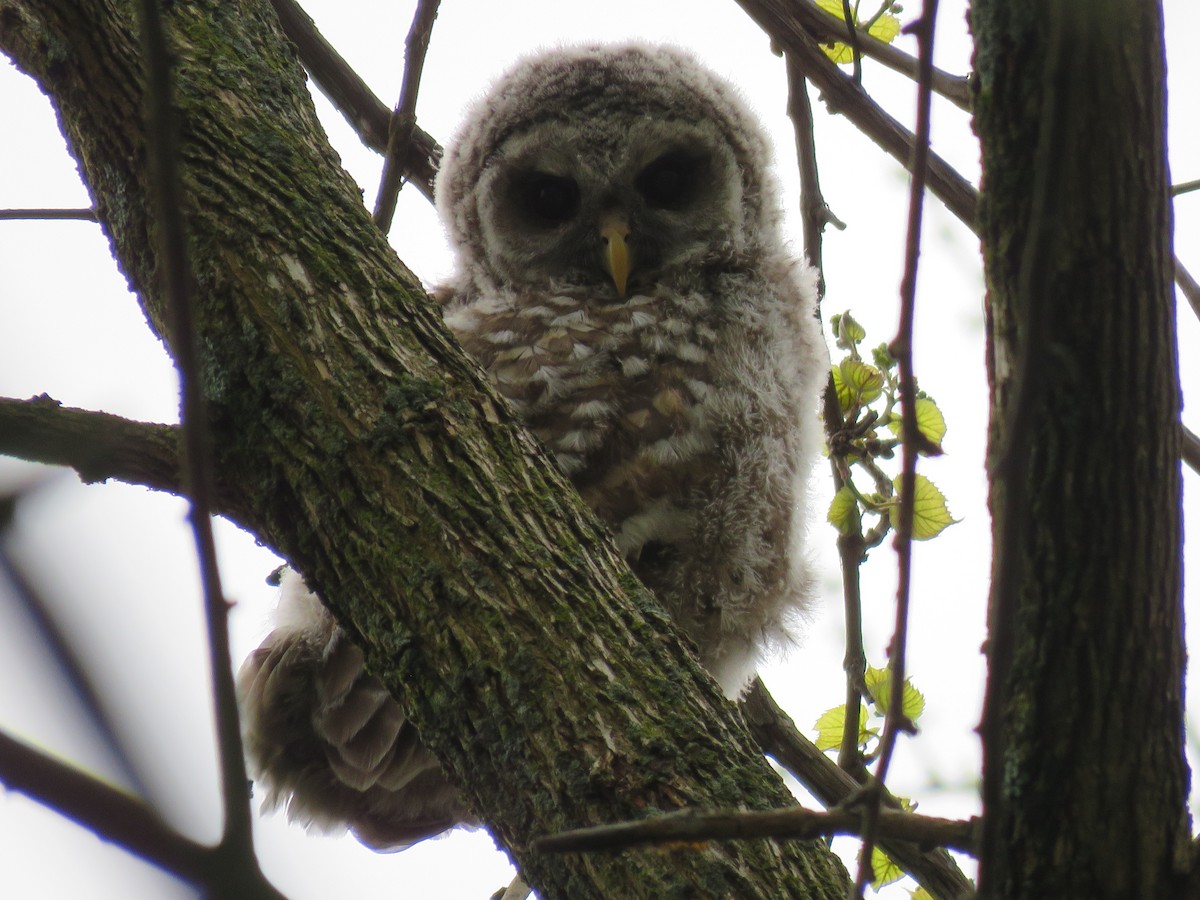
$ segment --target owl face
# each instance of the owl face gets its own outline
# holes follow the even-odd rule
[[[710,126],[644,119],[630,123],[610,116],[582,127],[572,122],[550,122],[510,138],[499,146],[477,184],[483,257],[502,282],[513,286],[576,285],[592,287],[601,295],[620,296],[658,282],[701,256],[714,254],[745,243],[741,183],[733,154]]]
[[[460,272],[486,293],[502,288],[524,294],[584,287],[599,299],[624,297],[685,276],[704,259],[727,258],[773,233],[775,213],[764,208],[767,150],[756,124],[729,86],[676,49],[635,45],[557,50],[523,62],[479,103],[443,162],[437,188],[439,205],[459,252]]]

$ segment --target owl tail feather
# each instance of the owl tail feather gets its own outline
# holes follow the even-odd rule
[[[245,744],[251,773],[265,794],[263,807],[266,812],[284,805],[289,819],[328,832],[348,827],[361,842],[376,850],[399,850],[459,825],[477,825],[458,790],[449,783],[436,759],[420,743],[416,731],[378,679],[366,672],[362,652],[352,644],[295,573],[287,572],[275,628],[244,663],[237,678]]]

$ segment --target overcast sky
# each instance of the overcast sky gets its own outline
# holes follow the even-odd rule
[[[220,829],[200,601],[182,503],[136,487],[81,487],[74,476],[0,459],[0,488],[36,479],[41,485],[24,503],[8,547],[53,599],[94,666],[137,753],[145,787],[177,825],[199,838],[214,838]],[[928,702],[919,737],[901,742],[891,784],[933,814],[962,816],[977,813],[978,723],[985,674],[981,656],[990,548],[983,461],[987,397],[983,358],[982,280],[976,239],[934,200],[927,213],[918,301],[917,371],[922,387],[937,399],[949,422],[945,456],[921,469],[943,488],[960,523],[916,553],[910,666]],[[177,420],[177,384],[170,362],[147,328],[97,225],[79,222],[0,223],[0,395],[24,397],[45,392],[65,403],[147,420]],[[797,184],[782,61],[769,52],[767,39],[731,0],[495,3],[445,0],[433,34],[417,111],[420,125],[443,142],[453,134],[466,104],[528,50],[561,43],[636,38],[685,46],[740,87],[773,136],[792,238],[800,253]],[[822,183],[827,200],[848,229],[826,234],[826,314],[851,308],[875,345],[893,337],[903,249],[906,181],[901,169],[848,124],[816,107]],[[277,816],[259,822],[256,842],[267,873],[291,898],[359,897],[484,898],[508,880],[512,870],[484,831],[426,842],[400,855],[376,855],[348,838],[310,837]],[[0,897],[190,897],[189,891],[22,797],[0,791]],[[0,582],[0,728],[117,779],[12,601]],[[33,82],[7,65],[0,67],[0,107],[6,127],[0,147],[0,208],[90,206],[46,101]],[[814,479],[812,541],[822,575],[823,604],[801,650],[764,673],[769,685],[803,728],[842,698],[840,589],[833,531],[822,521],[829,493],[823,468]],[[323,32],[390,107],[398,95],[412,3],[308,1],[305,6]],[[262,639],[274,594],[263,581],[279,560],[225,522],[218,534],[226,591],[238,604],[231,623],[238,662]],[[1200,132],[1190,108],[1199,79],[1190,2],[1167,0],[1171,86],[1171,159],[1175,181],[1200,179]],[[431,286],[449,272],[449,257],[436,216],[417,190],[404,189],[391,238],[402,259]],[[894,561],[889,544],[873,552],[864,576],[867,651],[874,665],[884,665],[894,597]],[[935,105],[935,149],[976,182],[979,154],[966,115],[940,100]],[[319,95],[318,107],[335,147],[372,204],[381,165]],[[971,57],[962,2],[944,0],[938,36],[938,65],[965,74]],[[911,123],[915,87],[867,61],[864,84],[900,120]],[[1200,193],[1177,201],[1177,251],[1194,272],[1200,272]],[[1184,304],[1180,317],[1185,399],[1197,395],[1200,329]],[[1188,473],[1189,533],[1198,534],[1198,480]],[[1187,554],[1195,572],[1195,541]]]

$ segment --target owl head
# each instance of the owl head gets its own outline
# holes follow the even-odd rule
[[[641,45],[559,48],[523,60],[475,104],[445,156],[436,186],[438,205],[458,254],[460,284],[488,293],[500,287],[538,292],[579,287],[613,298],[685,276],[707,260],[733,257],[749,248],[777,245],[776,192],[769,176],[769,147],[756,121],[731,86],[676,48]]]

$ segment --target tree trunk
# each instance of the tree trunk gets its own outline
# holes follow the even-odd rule
[[[592,516],[448,336],[436,310],[375,227],[317,123],[299,66],[265,1],[169,3],[190,245],[197,284],[204,387],[210,400],[220,479],[245,491],[244,526],[287,557],[322,595],[492,829],[544,897],[844,897],[846,873],[821,842],[741,841],[673,849],[549,857],[528,849],[536,835],[690,806],[771,809],[793,802],[728,702],[683,647],[665,615],[629,572]],[[170,343],[156,269],[141,114],[141,61],[130,2],[0,0],[0,44],[50,95],[117,257],[157,331]]]
[[[1171,222],[1165,147],[1164,57],[1161,9],[1149,0],[976,0],[972,8],[978,76],[976,123],[983,147],[984,186],[980,210],[988,289],[992,421],[989,454],[995,550],[989,629],[989,679],[985,713],[984,830],[981,896],[1014,900],[1182,897],[1188,847],[1187,770],[1183,755],[1180,410],[1172,288]]]

